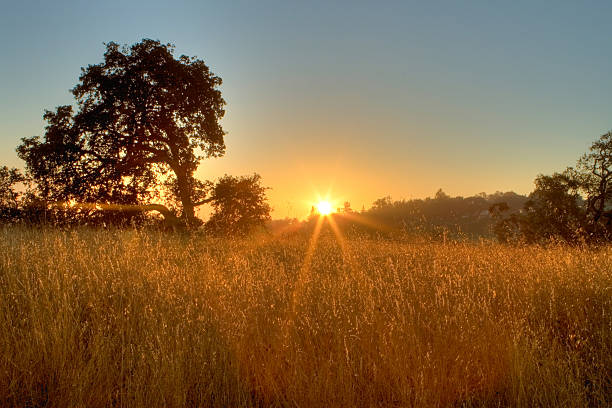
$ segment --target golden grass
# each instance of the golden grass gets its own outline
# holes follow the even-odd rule
[[[306,237],[230,240],[128,231],[77,230],[68,232],[9,228],[0,230],[0,406],[92,407],[273,406],[309,407],[392,406],[396,407],[497,406],[525,407],[540,406],[609,406],[612,402],[612,248],[512,247],[495,244],[408,244],[347,238],[340,246],[331,235],[324,233],[310,259],[311,265],[303,265],[310,240]]]

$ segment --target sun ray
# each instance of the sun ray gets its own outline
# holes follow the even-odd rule
[[[291,327],[295,324],[297,316],[297,305],[298,301],[302,296],[304,290],[307,284],[310,280],[311,266],[312,258],[319,238],[323,223],[325,217],[319,216],[315,225],[312,236],[310,237],[308,249],[305,254],[303,263],[296,278],[294,286],[292,290],[290,304],[285,313],[285,318],[282,320],[286,322],[282,329],[284,338],[289,338]]]
[[[309,277],[311,266],[312,258],[319,238],[323,223],[324,219],[323,217],[318,217],[314,230],[309,242],[309,246],[305,255],[305,258],[301,269],[300,278],[304,278]]]
[[[351,271],[355,271],[355,266],[353,262],[353,258],[346,241],[343,236],[341,231],[336,222],[333,216],[329,216],[328,219],[331,228],[341,249],[343,257],[344,263],[349,265]]]
[[[369,217],[362,214],[354,213],[350,213],[340,213],[339,215],[352,221],[356,222],[365,226],[373,228],[378,230],[382,232],[388,232],[392,230],[389,226],[371,219]]]

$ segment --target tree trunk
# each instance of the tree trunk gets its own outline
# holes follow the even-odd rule
[[[135,209],[139,209],[143,211],[156,211],[162,214],[167,227],[171,228],[174,230],[181,227],[181,223],[178,217],[169,210],[166,206],[159,204],[147,204],[149,205],[136,206],[138,205],[131,206]]]
[[[196,227],[200,225],[201,221],[195,217],[195,206],[192,197],[191,184],[189,181],[189,177],[184,169],[177,169],[175,172],[177,180],[182,208],[182,212],[181,217],[188,228]]]

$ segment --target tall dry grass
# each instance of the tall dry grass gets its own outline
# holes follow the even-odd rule
[[[339,245],[331,235],[323,235],[314,253],[308,258],[309,237],[231,240],[127,231],[74,230],[69,232],[10,228],[0,230],[0,406],[73,407],[290,406],[294,407],[405,406],[519,406],[610,406],[612,401],[612,248],[591,249],[562,246],[517,248],[495,244],[410,244],[352,239]]]

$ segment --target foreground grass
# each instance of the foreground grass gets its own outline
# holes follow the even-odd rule
[[[610,406],[612,402],[612,248],[529,247],[518,248],[492,244],[405,244],[352,239],[339,246],[332,236],[323,236],[311,258],[307,256],[309,237],[221,240],[131,231],[43,231],[3,228],[0,232],[0,406],[96,407],[111,406],[144,407],[167,406],[297,406],[301,407],[360,406],[577,406]]]

